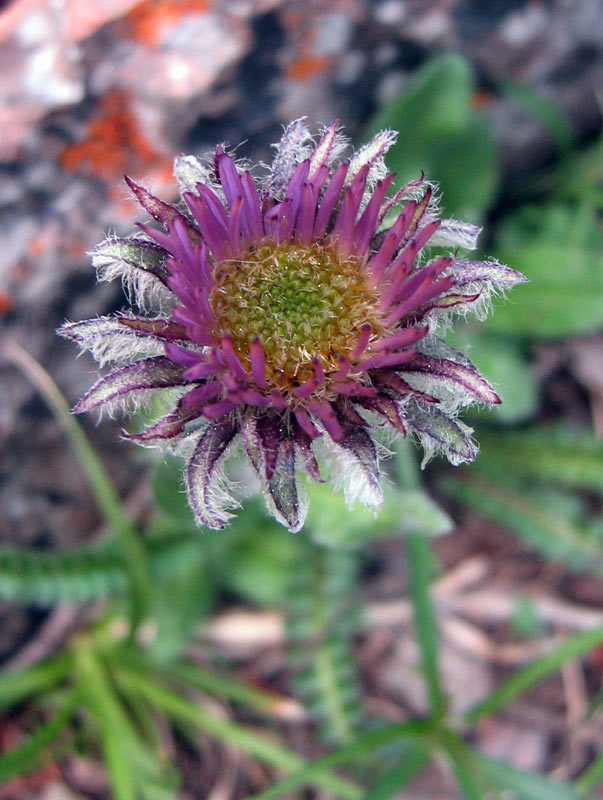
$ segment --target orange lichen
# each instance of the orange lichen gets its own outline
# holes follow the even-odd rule
[[[97,177],[109,179],[122,175],[126,170],[130,172],[148,169],[159,157],[141,131],[138,123],[130,108],[125,94],[118,91],[111,91],[104,97],[97,115],[89,122],[85,140],[67,147],[61,155],[61,164],[66,170],[83,172]]]
[[[471,104],[474,109],[480,110],[487,107],[491,105],[493,101],[493,96],[488,92],[484,90],[480,90],[473,93],[471,100]]]
[[[328,67],[330,63],[330,59],[325,56],[305,56],[298,59],[289,65],[286,72],[287,76],[290,80],[301,81],[305,81],[310,80],[325,71]]]
[[[208,9],[208,3],[204,0],[144,0],[130,11],[126,17],[129,35],[136,41],[149,47],[157,47],[161,40],[166,30],[177,24],[184,16],[193,14],[197,15],[206,13]]]
[[[14,308],[14,302],[12,298],[7,294],[3,292],[0,292],[0,316],[3,316],[11,312]]]

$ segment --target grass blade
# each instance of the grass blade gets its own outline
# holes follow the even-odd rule
[[[59,683],[67,674],[71,665],[71,658],[67,653],[53,659],[17,672],[12,672],[0,675],[0,710],[8,708],[22,701],[31,695],[51,689]]]
[[[168,716],[194,726],[220,741],[226,742],[265,763],[289,771],[302,770],[305,766],[304,760],[293,752],[274,744],[243,727],[229,721],[222,720],[206,712],[202,708],[147,677],[144,673],[121,668],[118,679],[124,682],[130,691],[139,693]],[[364,795],[360,787],[342,778],[327,773],[326,769],[321,769],[297,785],[308,783],[318,786],[345,800],[358,800]]]
[[[603,643],[603,625],[592,630],[577,635],[564,642],[550,653],[539,659],[514,675],[482,701],[472,707],[464,716],[465,722],[472,724],[484,716],[490,715],[500,710],[506,706],[522,693],[560,669],[562,665],[569,661],[582,657]]]
[[[423,675],[425,679],[429,704],[432,714],[437,717],[441,716],[445,710],[446,700],[441,686],[439,672],[439,637],[435,615],[429,592],[430,580],[433,564],[433,559],[429,543],[425,535],[413,534],[407,537],[407,549],[409,564],[410,588],[414,617],[414,625],[421,654]]]
[[[71,413],[67,402],[50,376],[29,354],[14,341],[9,341],[4,348],[5,355],[27,376],[42,395],[67,438],[85,473],[98,506],[105,519],[113,530],[121,546],[123,558],[129,574],[132,589],[133,613],[135,620],[134,628],[144,617],[152,595],[152,585],[146,561],[146,553],[137,533],[124,509],[119,496],[101,461],[88,440],[80,424]]]
[[[431,752],[426,746],[414,746],[404,755],[402,763],[384,775],[376,786],[369,790],[363,800],[387,800],[412,782],[415,777],[427,766],[431,759]]]

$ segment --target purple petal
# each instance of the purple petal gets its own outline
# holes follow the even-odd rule
[[[371,397],[377,394],[377,390],[372,387],[366,386],[356,383],[349,383],[335,382],[331,387],[333,391],[348,397]]]
[[[201,435],[186,470],[186,478],[189,500],[197,523],[215,529],[223,529],[231,516],[226,510],[233,502],[226,496],[220,481],[220,468],[238,431],[237,423],[231,416],[223,420],[209,424]]]
[[[223,356],[228,367],[236,376],[242,380],[247,380],[249,376],[234,349],[231,337],[226,335],[221,338],[221,347]]]
[[[252,376],[256,384],[261,388],[266,389],[268,384],[267,384],[265,372],[265,359],[263,347],[258,337],[256,337],[251,344],[250,349],[250,367]]]
[[[125,179],[128,186],[135,196],[138,201],[151,217],[166,227],[176,219],[180,220],[193,244],[200,243],[201,239],[199,232],[186,217],[173,206],[166,203],[157,198],[126,175]]]
[[[216,398],[222,391],[222,387],[218,381],[210,381],[202,385],[196,387],[190,391],[182,398],[181,403],[183,408],[192,408],[206,404],[207,402]]]
[[[137,361],[111,373],[100,380],[89,390],[73,409],[73,413],[83,413],[120,399],[133,399],[150,391],[187,385],[182,366],[175,363],[165,356],[158,356]]]
[[[308,413],[305,409],[300,407],[294,410],[294,415],[300,427],[311,440],[318,438],[323,434],[316,428]]]
[[[294,438],[295,446],[297,450],[303,459],[304,467],[308,475],[315,481],[320,483],[324,482],[321,477],[319,467],[315,456],[311,446],[312,439],[299,424],[294,424],[293,434]]]
[[[327,432],[334,442],[338,442],[342,439],[344,432],[338,419],[330,403],[324,402],[311,401],[308,405],[310,412],[321,420],[324,425]]]
[[[315,221],[314,234],[318,239],[324,236],[337,203],[350,165],[343,163],[337,170],[331,179],[320,204]]]
[[[361,216],[354,232],[353,241],[353,249],[356,255],[360,258],[364,257],[367,251],[371,241],[375,234],[377,218],[384,198],[393,180],[394,176],[390,175],[383,180],[378,182],[372,197]]]
[[[394,350],[409,346],[416,343],[422,339],[428,334],[429,330],[428,325],[423,327],[410,327],[382,339],[373,344],[371,348],[373,352],[379,352],[383,350]]]
[[[230,413],[233,409],[237,407],[238,403],[226,398],[215,403],[207,405],[203,407],[203,413],[206,418],[212,420],[216,420],[221,418]]]
[[[436,297],[451,288],[454,283],[454,279],[450,276],[434,282],[431,277],[422,283],[412,295],[400,304],[390,313],[386,319],[386,324],[391,325],[396,324],[403,318],[412,312],[419,309],[421,305]]]
[[[412,349],[404,351],[392,353],[381,353],[371,357],[357,366],[358,369],[365,371],[376,369],[382,369],[388,367],[398,366],[413,360],[416,356],[417,351]]]

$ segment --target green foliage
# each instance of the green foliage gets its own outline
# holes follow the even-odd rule
[[[480,470],[486,470],[497,478],[509,474],[519,474],[529,478],[575,488],[581,488],[603,493],[603,442],[597,440],[588,432],[560,426],[530,429],[520,432],[507,432],[483,431],[480,437],[482,448],[478,465]]]
[[[25,605],[51,606],[60,603],[81,603],[106,597],[126,594],[128,589],[128,575],[119,551],[112,541],[99,546],[93,546],[55,552],[5,548],[0,548],[0,596]],[[198,544],[187,536],[179,535],[146,542],[153,577],[161,579],[174,573],[180,574],[183,568],[191,563],[191,555],[198,556],[199,550]]]
[[[601,255],[603,248],[603,233],[595,207],[587,202],[579,202],[569,205],[555,205],[525,206],[506,220],[499,229],[495,244],[497,256],[526,275],[530,282],[519,289],[514,297],[498,307],[495,314],[487,321],[487,330],[499,333],[542,338],[556,338],[587,333],[597,329],[603,324],[603,273]]]
[[[455,500],[465,503],[492,520],[513,530],[547,559],[562,561],[568,568],[589,571],[603,576],[603,528],[595,521],[577,522],[572,519],[576,498],[559,492],[534,489],[530,491],[515,481],[499,479],[494,482],[473,472],[470,477],[462,479],[450,476],[443,478],[440,483],[442,490]]]
[[[424,171],[441,186],[446,213],[462,218],[478,222],[493,200],[499,181],[497,156],[491,132],[483,119],[476,113],[471,104],[475,81],[472,68],[468,61],[458,54],[447,54],[431,60],[412,77],[402,94],[371,121],[367,136],[385,128],[392,128],[401,132],[398,141],[390,151],[387,158],[389,168],[396,173],[398,186],[416,178]]]
[[[437,536],[449,533],[453,528],[452,519],[420,488],[403,489],[395,486],[386,486],[384,507],[376,514],[358,503],[351,513],[347,508],[342,493],[336,493],[326,484],[315,484],[309,487],[310,503],[307,526],[310,535],[317,544],[328,547],[358,548],[384,537],[417,533],[429,536]]]
[[[322,738],[331,743],[345,743],[352,739],[361,719],[360,697],[355,664],[352,651],[352,634],[359,625],[357,589],[358,558],[352,551],[322,548],[307,541],[299,554],[295,570],[289,570],[291,581],[287,619],[290,663],[294,672],[294,685],[306,708],[317,722]]]

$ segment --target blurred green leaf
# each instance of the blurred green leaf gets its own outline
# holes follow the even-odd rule
[[[504,423],[514,423],[523,421],[535,413],[538,402],[538,387],[534,376],[518,342],[510,338],[490,335],[472,327],[468,333],[464,330],[451,333],[446,337],[449,344],[464,352],[468,353],[480,371],[494,387],[502,400],[502,405],[479,410],[487,420]]]
[[[517,800],[576,800],[577,794],[573,787],[566,783],[562,783],[536,773],[520,771],[507,764],[501,763],[478,753],[474,752],[475,757],[480,768],[484,774],[496,787],[504,791],[510,791]]]
[[[560,153],[565,155],[570,150],[574,142],[574,134],[568,117],[562,108],[542,95],[525,86],[504,78],[499,78],[497,82],[504,94],[514,100],[526,111],[540,122],[551,136]]]
[[[19,671],[0,673],[0,710],[7,709],[33,695],[47,691],[59,684],[67,675],[71,667],[72,659],[68,653],[64,653],[41,664],[35,665]]]
[[[405,787],[428,765],[432,758],[432,754],[429,748],[424,745],[412,743],[401,757],[401,763],[381,777],[378,783],[366,793],[364,800],[388,800],[393,797]]]
[[[212,606],[214,598],[214,578],[201,549],[189,549],[189,559],[176,572],[164,577],[155,583],[152,607],[153,618],[158,623],[158,631],[150,647],[155,657],[160,660],[169,660],[178,656],[188,644],[193,630],[208,613]]]
[[[545,428],[535,428],[521,432],[510,432],[502,434],[485,430],[480,435],[481,451],[478,464],[478,469],[487,469],[493,474],[519,474],[572,487],[603,492],[603,443],[586,430],[573,430],[567,427],[558,426]]]
[[[537,489],[529,493],[526,487],[520,489],[518,483],[505,480],[500,476],[495,482],[476,474],[473,469],[463,480],[452,476],[445,476],[440,483],[442,490],[451,497],[470,506],[483,515],[513,530],[531,546],[535,548],[546,558],[560,561],[570,568],[587,570],[594,574],[603,575],[603,531],[599,531],[595,526],[576,523],[572,518],[575,514],[574,497],[550,490],[544,495]]]
[[[390,486],[385,486],[385,503],[377,515],[358,503],[351,514],[347,508],[342,493],[334,493],[327,484],[314,484],[309,488],[310,500],[307,528],[314,541],[325,547],[358,547],[384,536],[418,533],[429,536],[437,536],[447,534],[453,530],[454,524],[448,515],[421,489],[400,489]]]
[[[299,550],[296,538],[261,512],[259,503],[248,504],[238,519],[239,526],[245,524],[245,531],[237,534],[236,530],[223,532],[222,536],[229,535],[230,541],[227,548],[221,554],[220,562],[216,559],[215,568],[228,588],[251,602],[270,607],[281,607],[287,596],[290,569]]]
[[[587,333],[603,325],[603,231],[595,208],[586,202],[573,206],[555,205],[525,206],[502,223],[496,242],[496,254],[501,260],[524,273],[531,282],[518,288],[511,298],[497,308],[496,312],[486,323],[487,331],[543,338],[556,338]]]
[[[397,174],[397,186],[419,177],[422,170],[440,185],[447,214],[477,222],[490,206],[498,185],[498,161],[493,138],[487,125],[471,106],[474,89],[474,76],[470,63],[459,54],[446,54],[432,60],[414,74],[401,96],[379,112],[369,125],[368,136],[386,128],[392,128],[400,132],[398,142],[390,151],[387,158],[389,168]]]
[[[489,696],[472,707],[464,716],[465,723],[473,724],[483,717],[492,715],[512,703],[518,696],[560,669],[562,665],[569,661],[583,657],[603,643],[603,625],[592,630],[578,634],[564,641],[550,652],[535,661],[515,674],[492,692]]]
[[[177,520],[192,530],[196,529],[194,518],[188,503],[182,475],[182,459],[172,456],[166,456],[161,461],[157,463],[153,472],[152,481],[153,494],[158,508],[169,518]]]

